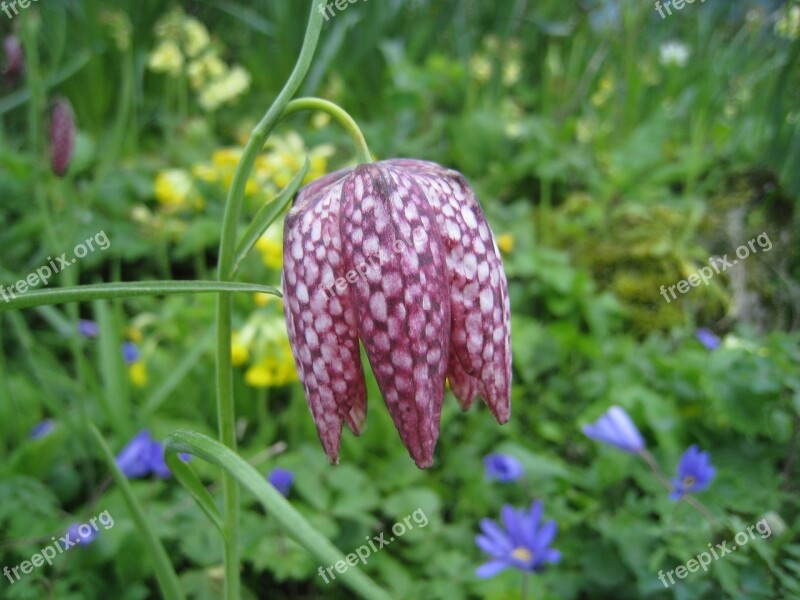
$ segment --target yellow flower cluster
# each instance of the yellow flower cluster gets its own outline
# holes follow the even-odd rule
[[[173,77],[179,77],[185,72],[202,108],[211,113],[224,104],[233,102],[248,90],[251,82],[251,75],[240,65],[229,66],[219,56],[219,49],[212,45],[208,30],[202,22],[188,15],[181,8],[176,7],[161,18],[155,26],[155,33],[158,43],[156,47],[149,55],[148,66],[154,72],[167,74]]]
[[[522,71],[521,54],[521,43],[515,39],[510,40],[503,45],[496,37],[490,35],[483,39],[481,50],[472,56],[470,62],[470,68],[474,79],[479,83],[485,83],[490,80],[494,72],[494,64],[500,64],[502,69],[501,78],[504,85],[510,88],[520,81]]]
[[[776,21],[774,31],[780,37],[789,40],[795,40],[800,34],[800,6],[794,5],[784,7],[778,20]]]
[[[313,181],[326,173],[329,158],[335,149],[330,145],[320,145],[309,151],[305,148],[301,137],[295,132],[290,132],[284,136],[273,136],[267,145],[265,152],[257,157],[253,173],[247,183],[245,192],[247,196],[262,194],[264,203],[270,200],[284,187],[288,184],[303,164],[304,156],[309,155],[310,167],[303,184]],[[168,169],[160,171],[156,176],[154,184],[154,194],[163,210],[170,212],[186,209],[202,210],[206,202],[200,191],[199,182],[211,186],[223,194],[229,189],[237,166],[243,153],[243,147],[232,147],[218,150],[213,153],[209,162],[197,163],[189,169]],[[266,242],[262,242],[259,249],[263,249]]]
[[[234,366],[240,367],[246,365],[253,356],[255,358],[245,372],[245,382],[252,387],[276,387],[295,382],[298,378],[282,314],[281,302],[274,302],[272,310],[255,311],[243,328],[232,335],[232,361]]]

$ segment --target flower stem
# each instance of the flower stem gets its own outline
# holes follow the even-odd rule
[[[522,572],[521,597],[520,595],[521,600],[527,600],[529,595],[529,574],[526,570]]]
[[[658,480],[667,491],[673,491],[673,486],[661,471],[652,455],[646,450],[642,450],[638,453],[646,462]],[[703,515],[709,522],[712,529],[716,526],[716,519],[705,506],[694,497],[684,494],[680,499],[686,502]]]
[[[297,91],[310,66],[318,42],[322,24],[322,11],[318,10],[318,0],[312,0],[310,14],[303,44],[295,67],[280,93],[256,127],[246,145],[241,159],[235,172],[225,207],[219,253],[218,278],[221,282],[232,281],[239,221],[246,185],[254,166],[257,156],[290,100]],[[217,342],[216,347],[216,382],[219,437],[222,444],[235,451],[236,446],[235,413],[231,357],[232,309],[232,296],[227,293],[220,293],[217,300],[216,321]],[[239,525],[239,491],[235,478],[227,472],[223,476],[223,493],[224,499],[223,522],[224,532],[225,599],[230,600],[240,600]]]
[[[372,156],[362,132],[352,117],[343,109],[337,105],[331,102],[320,98],[306,97],[291,101],[281,115],[281,120],[297,112],[308,110],[313,111],[323,112],[329,115],[347,130],[356,145],[358,160],[360,164],[367,164],[373,162]]]
[[[645,448],[638,453],[643,458],[650,468],[653,473],[665,489],[672,492],[672,485],[661,471],[653,456]]]

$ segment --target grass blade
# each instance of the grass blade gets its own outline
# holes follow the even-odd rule
[[[162,544],[153,531],[138,500],[135,496],[129,482],[117,465],[115,458],[102,435],[93,424],[89,424],[89,428],[102,452],[103,457],[115,482],[120,489],[127,504],[137,528],[144,541],[153,564],[160,589],[165,600],[185,600],[177,575]]]

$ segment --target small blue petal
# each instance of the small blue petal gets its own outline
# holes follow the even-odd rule
[[[606,443],[626,452],[633,453],[641,452],[645,446],[643,438],[626,411],[618,406],[612,406],[593,424],[584,426],[583,433],[592,439]]]
[[[507,455],[496,453],[488,455],[484,459],[485,470],[487,480],[496,480],[505,483],[511,482],[519,479],[524,474],[524,469],[521,463],[514,457]]]
[[[700,328],[695,332],[696,337],[701,344],[709,350],[716,350],[721,344],[721,339],[708,328]]]
[[[267,479],[283,496],[287,496],[293,484],[294,478],[294,474],[288,470],[280,468],[275,468],[270,473]]]
[[[29,438],[34,440],[43,438],[49,434],[53,429],[55,425],[55,421],[51,419],[45,419],[36,425],[32,428],[29,434]]]
[[[122,345],[122,353],[124,361],[128,364],[132,364],[138,361],[140,357],[140,352],[137,345],[132,342],[124,342]]]
[[[79,320],[77,328],[79,333],[83,336],[89,338],[93,338],[98,336],[99,330],[98,325],[94,321],[88,320]]]
[[[151,436],[149,430],[145,429],[135,435],[131,440],[119,453],[116,458],[117,465],[126,477],[132,479],[146,476],[151,472],[152,446],[153,441]]]
[[[494,576],[511,565],[507,562],[502,560],[494,560],[481,565],[476,571],[476,575],[480,578],[489,578]]]

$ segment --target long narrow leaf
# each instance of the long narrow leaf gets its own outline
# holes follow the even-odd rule
[[[184,600],[185,598],[176,573],[163,546],[148,523],[146,516],[127,479],[120,470],[112,453],[101,433],[93,424],[89,424],[89,428],[101,450],[110,472],[116,484],[120,489],[127,504],[137,528],[144,541],[152,561],[161,592],[165,600]]]
[[[213,326],[198,340],[192,342],[192,349],[170,373],[166,380],[162,383],[150,397],[140,412],[145,417],[156,411],[172,392],[177,389],[180,384],[199,361],[203,354],[209,349],[213,336]]]
[[[165,459],[168,466],[177,479],[189,492],[195,500],[200,508],[224,537],[224,529],[220,513],[212,497],[190,465],[183,462],[176,452],[165,452]]]
[[[192,454],[221,468],[256,496],[267,512],[273,516],[285,532],[325,565],[330,565],[345,559],[343,554],[323,535],[318,531],[251,465],[231,450],[213,439],[196,432],[185,430],[180,430],[167,438],[165,445],[165,454],[180,452]],[[349,569],[340,575],[342,582],[366,600],[389,600],[390,596],[359,569]]]
[[[304,165],[290,182],[273,201],[263,206],[258,212],[244,233],[236,249],[233,272],[236,273],[240,264],[252,249],[263,234],[287,207],[299,188],[310,166],[309,158],[306,157]]]
[[[212,281],[169,281],[152,281],[111,283],[49,289],[32,291],[4,302],[0,302],[0,313],[10,310],[15,310],[39,306],[104,299],[184,294],[230,292],[264,293],[281,296],[280,291],[274,287],[255,284]]]

